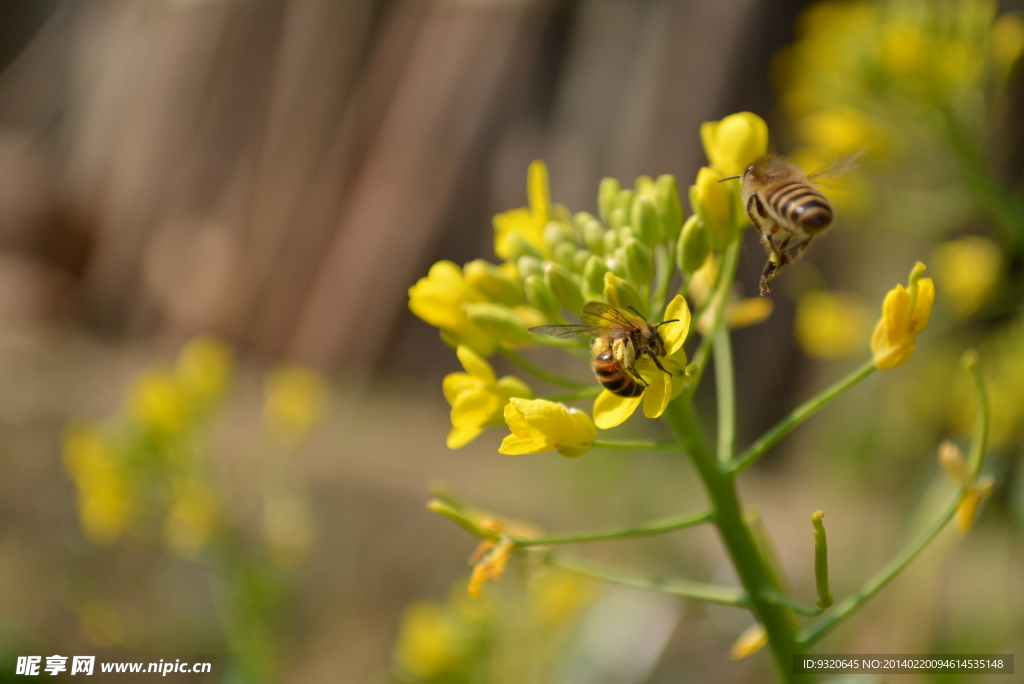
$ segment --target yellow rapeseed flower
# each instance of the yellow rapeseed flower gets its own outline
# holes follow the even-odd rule
[[[684,384],[684,370],[688,360],[683,346],[689,330],[690,312],[685,300],[681,295],[677,295],[666,308],[663,320],[679,319],[674,323],[668,323],[660,327],[658,331],[665,347],[666,355],[658,359],[669,374],[664,373],[647,357],[636,360],[635,368],[648,384],[642,394],[636,397],[622,397],[605,389],[595,400],[593,409],[595,425],[603,430],[617,426],[630,417],[639,405],[643,402],[645,416],[649,418],[659,417],[667,407],[669,402],[682,391]]]
[[[462,269],[452,262],[444,260],[436,263],[431,267],[426,277],[422,278],[408,290],[410,311],[429,324],[440,329],[442,333],[442,339],[452,346],[465,344],[484,356],[490,356],[495,350],[496,342],[468,318],[464,308],[466,304],[481,299],[467,285]]]
[[[289,448],[297,446],[321,418],[329,395],[327,384],[318,374],[306,367],[292,363],[285,363],[273,369],[266,378],[264,388],[264,421],[269,434],[282,447]]]
[[[706,154],[713,168],[724,176],[741,174],[758,159],[767,154],[768,136],[768,128],[766,122],[759,116],[750,112],[742,112],[725,117],[722,121],[702,123],[700,130],[700,136]]]
[[[63,458],[65,467],[75,482],[78,493],[79,520],[84,533],[91,543],[101,546],[109,546],[125,531],[132,509],[132,489],[129,483],[129,475],[125,470],[114,443],[96,427],[85,423],[73,423],[66,431],[63,442]]]
[[[698,173],[696,181],[690,190],[691,203],[703,226],[711,248],[721,251],[735,236],[736,220],[736,202],[735,183],[720,183],[723,173],[708,167],[702,167]]]
[[[220,339],[210,335],[200,335],[190,340],[180,351],[176,362],[175,373],[187,401],[203,408],[225,394],[233,372],[233,356],[231,348]]]
[[[864,301],[859,297],[850,293],[825,291],[814,291],[801,296],[797,304],[795,327],[796,339],[807,356],[824,359],[839,359],[862,352],[865,346],[865,338],[871,324],[869,311]]]
[[[216,529],[219,517],[217,501],[213,492],[207,487],[195,482],[180,482],[174,486],[173,498],[163,525],[163,536],[165,545],[173,554],[185,558],[195,558],[208,544]]]
[[[900,284],[888,292],[883,303],[882,316],[875,328],[871,343],[875,366],[881,370],[888,370],[899,366],[909,360],[914,350],[917,335],[927,327],[931,313],[935,291],[932,279],[921,277],[927,266],[918,261],[911,272],[909,280],[909,289]]]
[[[138,376],[128,392],[127,402],[129,412],[133,419],[146,429],[158,435],[165,437],[180,435],[185,428],[189,418],[189,412],[185,397],[175,375],[166,368],[152,368],[144,371]]]
[[[452,428],[447,437],[447,446],[452,449],[460,448],[474,439],[486,428],[504,424],[504,408],[511,397],[532,398],[532,391],[523,381],[513,376],[505,376],[498,379],[491,365],[467,346],[459,345],[456,353],[466,373],[450,373],[443,379],[443,394],[451,407]]]
[[[440,603],[423,601],[415,603],[408,607],[402,617],[396,648],[396,657],[401,668],[421,681],[430,681],[458,669],[469,648],[470,643],[462,626],[454,615]]]
[[[493,219],[495,234],[495,254],[506,261],[521,256],[523,246],[545,256],[548,251],[544,241],[544,229],[550,217],[551,202],[547,167],[542,160],[534,160],[528,168],[527,189],[529,206],[511,210],[497,214]]]
[[[504,407],[504,418],[512,433],[505,437],[499,449],[500,453],[511,455],[538,453],[555,450],[568,457],[578,457],[587,452],[596,438],[596,429],[589,415],[577,409],[543,399],[531,400],[513,397]]]
[[[931,259],[940,283],[945,302],[957,318],[966,318],[978,310],[996,290],[1002,275],[1003,259],[1001,250],[995,242],[980,236],[971,236],[941,243],[933,250]]]

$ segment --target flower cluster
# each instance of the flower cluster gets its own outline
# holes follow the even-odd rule
[[[692,213],[687,219],[674,176],[640,177],[630,189],[606,177],[599,186],[596,215],[586,211],[572,212],[551,200],[547,168],[541,161],[532,162],[527,173],[528,206],[504,212],[494,217],[494,250],[501,264],[478,259],[461,266],[442,260],[409,289],[409,308],[419,317],[440,330],[442,340],[454,348],[466,372],[450,374],[444,381],[444,394],[452,408],[448,444],[452,449],[466,445],[487,428],[506,423],[511,432],[501,444],[501,453],[518,454],[556,450],[567,456],[582,456],[597,439],[597,429],[609,429],[627,420],[641,405],[647,418],[659,417],[687,383],[688,358],[683,346],[690,328],[690,307],[682,295],[671,292],[681,276],[689,298],[708,313],[718,280],[717,255],[737,239],[746,220],[736,183],[718,183],[721,178],[741,171],[767,152],[767,125],[752,113],[740,113],[703,125],[701,135],[709,160],[688,192]],[[641,325],[671,320],[658,330],[666,351],[659,366],[643,353],[627,371],[645,386],[643,393],[627,398],[604,389],[594,402],[592,413],[537,397],[527,384],[513,375],[498,378],[487,358],[499,352],[520,363],[519,350],[539,344],[567,346],[583,355],[583,344],[531,335],[530,327],[567,324],[580,316],[586,302],[604,302]],[[772,307],[764,300],[740,300],[729,288],[728,317],[735,327],[765,320]],[[578,388],[571,380],[543,373],[543,379]]]
[[[920,0],[879,2],[852,0],[841,2],[821,2],[811,6],[800,19],[797,42],[780,54],[776,65],[780,82],[784,84],[782,101],[810,155],[824,162],[861,153],[885,156],[899,155],[901,148],[927,135],[942,135],[943,117],[950,117],[969,130],[977,130],[1006,86],[1011,70],[1024,52],[1024,19],[1014,14],[997,15],[997,2],[986,0],[956,0],[942,4]]]

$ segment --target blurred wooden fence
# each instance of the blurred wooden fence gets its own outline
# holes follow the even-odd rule
[[[768,29],[791,24],[798,2],[696,0],[692,2],[352,2],[148,2],[120,1],[57,4],[48,20],[0,77],[0,292],[0,315],[40,323],[70,320],[112,336],[184,336],[208,329],[260,354],[292,356],[325,367],[355,354],[368,369],[398,343],[410,352],[435,333],[409,321],[404,291],[437,257],[462,261],[490,253],[490,214],[525,202],[525,165],[544,157],[552,168],[555,195],[575,209],[593,209],[597,179],[674,172],[684,185],[701,163],[698,124],[740,108],[769,108],[768,58],[788,37]]]

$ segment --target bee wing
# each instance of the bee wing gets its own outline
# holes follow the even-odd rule
[[[585,305],[581,316],[581,320],[597,328],[604,328],[612,325],[631,328],[636,327],[636,322],[632,320],[619,310],[607,304],[600,302],[590,302]]]
[[[597,335],[601,330],[600,326],[584,325],[569,325],[545,325],[528,328],[528,331],[534,334],[545,335],[561,339],[567,339],[582,335]]]
[[[832,181],[845,174],[859,167],[858,159],[864,152],[863,148],[852,155],[845,158],[835,160],[825,167],[807,175],[807,180],[817,185],[828,185],[828,181]]]

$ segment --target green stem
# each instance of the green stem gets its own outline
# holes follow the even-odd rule
[[[728,329],[723,326],[716,331],[713,343],[713,357],[715,369],[718,434],[717,450],[719,462],[728,463],[735,455],[736,416],[735,383],[732,348]]]
[[[746,593],[753,613],[766,632],[780,680],[785,682],[808,681],[792,672],[793,655],[802,652],[794,637],[797,629],[795,617],[788,607],[779,606],[772,598],[783,595],[778,582],[759,550],[751,532],[744,520],[733,476],[715,457],[704,441],[691,404],[684,396],[670,404],[665,414],[686,447],[703,481],[714,512],[714,521],[720,535]]]
[[[587,532],[567,534],[536,539],[513,539],[514,543],[519,547],[542,546],[600,541],[658,535],[667,533],[709,522],[713,519],[710,511],[685,515],[639,525],[634,527],[593,532]]]
[[[716,286],[708,305],[713,311],[712,328],[704,332],[701,341],[693,355],[693,362],[697,368],[696,374],[690,385],[686,391],[686,395],[692,396],[695,392],[706,369],[713,342],[719,329],[724,326],[726,307],[738,264],[741,244],[741,240],[736,239],[725,249]],[[699,314],[693,319],[692,326],[704,318],[703,314]]]
[[[578,382],[549,371],[540,366],[536,365],[517,353],[508,349],[501,348],[500,351],[503,356],[516,365],[540,379],[555,385],[569,388],[575,390],[579,390],[590,387],[588,384]]]
[[[677,443],[664,443],[645,441],[627,442],[595,441],[591,446],[594,448],[599,448],[623,450],[673,450],[679,448],[681,445]]]
[[[873,361],[869,361],[835,384],[797,407],[760,438],[731,463],[730,469],[733,474],[741,472],[753,464],[794,429],[835,398],[855,385],[872,373],[875,369]]]
[[[549,554],[545,560],[549,565],[584,576],[608,582],[636,588],[657,591],[690,599],[737,607],[747,607],[749,603],[744,595],[736,589],[707,584],[632,573],[581,558],[564,554]]]

